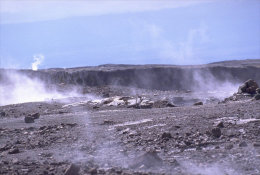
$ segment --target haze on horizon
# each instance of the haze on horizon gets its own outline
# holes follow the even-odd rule
[[[90,66],[104,64],[179,64],[202,64],[219,61],[239,59],[260,59],[260,0],[170,0],[162,0],[158,1],[152,0],[139,1],[133,0],[105,1],[101,0],[97,1],[88,0],[82,1],[55,0],[51,1],[34,1],[0,0],[0,68],[30,68],[37,63],[38,68]]]

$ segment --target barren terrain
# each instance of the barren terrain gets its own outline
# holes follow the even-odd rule
[[[19,70],[20,73],[31,78],[36,77],[48,85],[49,89],[57,88],[58,92],[66,93],[76,86],[81,95],[76,97],[66,97],[59,99],[49,99],[45,101],[0,105],[0,174],[93,174],[169,174],[192,175],[243,175],[247,174],[256,175],[260,173],[260,101],[254,99],[254,95],[245,93],[235,94],[238,90],[238,86],[248,79],[254,79],[259,85],[260,65],[260,59],[219,63],[197,66],[184,66],[150,65],[142,66],[110,65],[96,67],[65,69],[53,69],[36,71],[24,70]],[[10,70],[1,70],[1,85],[11,84],[4,72],[10,73]],[[1,104],[4,104],[5,99],[1,98]],[[225,100],[228,96],[233,96]]]

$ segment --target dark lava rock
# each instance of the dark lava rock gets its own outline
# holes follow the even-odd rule
[[[257,142],[253,143],[253,146],[256,147],[260,147],[260,142]]]
[[[95,168],[91,168],[89,171],[90,174],[92,175],[96,175],[97,173],[97,169]]]
[[[66,170],[64,175],[79,175],[80,167],[74,164],[71,164]]]
[[[257,94],[260,94],[260,88],[257,88],[256,91]]]
[[[34,119],[39,119],[40,115],[39,113],[33,113],[35,114],[31,114],[31,117]]]
[[[161,158],[160,158],[156,152],[146,152],[146,153],[136,158],[136,160],[134,160],[134,164],[133,164],[129,167],[135,168],[139,168],[145,166],[143,167],[148,168],[162,166],[163,162]]]
[[[218,128],[223,128],[224,127],[224,123],[223,122],[219,122],[217,125]]]
[[[254,97],[255,100],[260,100],[260,94],[256,94]]]
[[[157,100],[159,101],[155,101],[153,105],[154,108],[158,108],[171,107],[176,107],[176,105],[175,105],[171,102],[167,100]]]
[[[239,94],[243,93],[254,94],[256,93],[256,89],[259,88],[258,84],[256,83],[257,82],[251,79],[250,79],[248,80],[241,85],[238,90],[238,93],[241,93]]]
[[[172,137],[171,133],[165,132],[162,134],[162,139],[169,140],[171,137],[172,139]]]
[[[16,154],[20,152],[18,148],[11,148],[8,152],[8,154]]]
[[[221,132],[220,128],[213,128],[211,132],[214,137],[219,138],[221,136]]]
[[[26,116],[24,119],[25,123],[34,123],[34,118],[31,116]]]
[[[233,148],[233,144],[229,144],[224,147],[226,148],[224,149],[229,150]]]
[[[247,147],[247,143],[244,141],[240,143],[239,146],[240,147]]]
[[[203,105],[203,102],[197,102],[193,104],[194,106]]]
[[[6,115],[6,114],[3,110],[1,113],[0,111],[0,116],[3,117],[7,116]]]

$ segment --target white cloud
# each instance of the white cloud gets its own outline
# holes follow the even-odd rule
[[[58,19],[75,16],[86,16],[101,15],[119,13],[138,12],[159,10],[163,9],[176,8],[188,6],[200,3],[210,2],[213,0],[141,0],[143,1],[131,0],[84,0],[86,1],[80,0],[73,1],[65,0],[45,0],[47,1],[39,0],[0,0],[0,14],[1,18],[0,23],[11,23],[28,22],[37,21]]]

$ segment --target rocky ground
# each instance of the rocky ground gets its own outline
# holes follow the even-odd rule
[[[242,175],[247,174],[256,175],[260,173],[260,101],[255,99],[249,94],[235,94],[221,102],[216,98],[207,95],[203,96],[189,91],[170,91],[148,90],[107,86],[96,88],[88,88],[87,94],[92,94],[84,97],[59,100],[8,105],[0,107],[0,174],[76,174],[172,174],[195,175],[203,174],[222,175]]]

